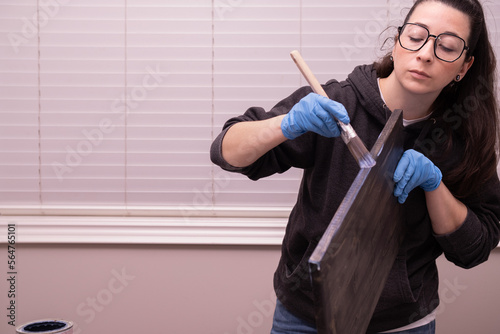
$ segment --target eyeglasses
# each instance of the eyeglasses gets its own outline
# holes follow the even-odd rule
[[[399,36],[399,44],[405,49],[411,51],[418,51],[426,44],[430,37],[434,37],[434,54],[439,59],[446,62],[453,62],[459,59],[465,50],[470,50],[464,39],[450,33],[444,33],[437,35],[431,35],[429,30],[424,26],[414,23],[407,23],[398,28]]]

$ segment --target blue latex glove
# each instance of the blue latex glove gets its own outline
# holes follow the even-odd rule
[[[410,150],[405,151],[396,168],[393,179],[396,183],[395,187],[394,194],[398,199],[399,203],[404,203],[407,198],[410,191],[419,186],[425,191],[433,191],[438,187],[442,179],[442,173],[429,159],[422,154],[414,150],[410,149]]]
[[[336,119],[348,124],[350,121],[345,107],[341,104],[325,97],[314,93],[311,93],[303,98],[296,104],[292,108],[282,121],[281,126],[282,131],[285,137],[289,139],[294,139],[307,132],[311,131],[326,137],[338,137],[340,134],[340,130],[337,125]]]

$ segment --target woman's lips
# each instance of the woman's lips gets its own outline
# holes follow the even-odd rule
[[[427,79],[431,77],[425,72],[417,70],[411,70],[409,71],[412,75],[412,76],[418,79]]]

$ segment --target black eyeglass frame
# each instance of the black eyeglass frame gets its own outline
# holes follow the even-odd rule
[[[460,59],[464,52],[469,50],[469,47],[464,39],[454,34],[448,33],[442,33],[438,35],[432,35],[427,27],[421,25],[416,23],[406,23],[402,26],[398,27],[398,40],[401,47],[407,50],[412,51],[418,51],[422,49],[428,41],[430,37],[434,37],[434,55],[440,60],[445,62],[452,63]],[[455,59],[451,61],[445,60],[438,56],[436,51],[437,45],[437,41],[441,35],[445,35],[452,36],[458,38],[463,41],[464,47],[461,52],[459,56]],[[419,48],[414,50],[406,47],[402,45],[401,38],[401,33],[407,25],[414,25],[423,28],[427,31],[428,35],[425,41]]]

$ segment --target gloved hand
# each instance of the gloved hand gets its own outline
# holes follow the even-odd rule
[[[429,159],[422,154],[412,149],[405,151],[396,168],[393,179],[396,183],[395,187],[394,194],[398,199],[399,203],[404,203],[407,198],[410,191],[419,186],[425,191],[433,191],[438,187],[442,179],[442,173]]]
[[[311,131],[326,137],[338,137],[340,134],[340,130],[337,125],[335,118],[347,124],[350,121],[345,107],[341,104],[325,97],[314,93],[311,93],[300,100],[290,111],[284,118],[281,123],[281,128],[285,137],[289,139],[294,139],[307,132]]]

